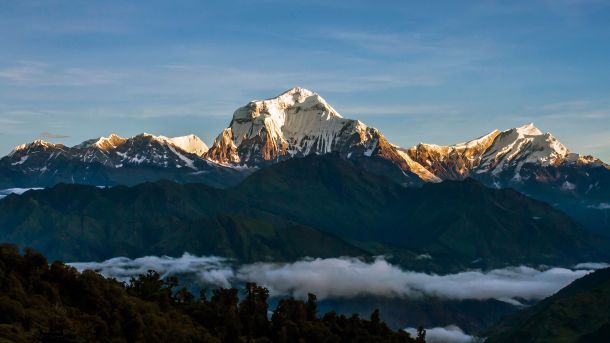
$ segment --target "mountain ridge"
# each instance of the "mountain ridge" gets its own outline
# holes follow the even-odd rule
[[[492,179],[509,169],[514,173],[512,179],[518,181],[529,176],[519,175],[523,165],[532,164],[544,167],[565,164],[610,167],[599,159],[572,153],[550,133],[543,133],[531,123],[505,131],[495,130],[474,140],[446,146],[424,143],[406,148],[392,144],[376,129],[368,126],[358,120],[344,118],[319,94],[300,87],[294,87],[273,98],[252,101],[236,110],[228,127],[219,134],[209,148],[200,138],[192,134],[185,136],[171,138],[144,133],[126,139],[115,134],[85,141],[72,147],[38,140],[18,146],[4,158],[14,157],[24,150],[39,149],[57,150],[57,154],[65,154],[66,150],[82,150],[75,154],[84,162],[96,162],[120,169],[122,162],[134,164],[153,164],[160,167],[185,167],[193,169],[193,160],[234,168],[242,166],[260,167],[289,158],[316,154],[339,153],[343,158],[367,160],[379,159],[399,169],[392,174],[382,169],[381,174],[391,174],[397,179],[404,178],[414,184],[452,179],[462,179],[475,174],[487,174]],[[146,139],[170,148],[171,161],[153,156],[143,147],[132,156],[125,156],[125,152],[119,151],[119,157],[110,158],[108,155],[137,140]],[[12,165],[23,165],[26,160],[12,160]]]
[[[115,134],[85,141],[72,147],[38,140],[18,146],[5,157],[11,157],[33,148],[56,149],[60,155],[64,150],[90,150],[81,153],[83,162],[96,161],[116,167],[120,166],[119,161],[138,163],[152,162],[158,166],[166,166],[164,162],[146,160],[143,156],[134,156],[109,163],[107,158],[100,157],[100,152],[111,152],[142,137],[146,137],[161,144],[178,149],[172,153],[178,157],[182,151],[196,156],[201,160],[231,167],[247,166],[259,167],[288,158],[305,156],[311,154],[339,153],[342,157],[354,159],[363,157],[378,158],[396,166],[407,179],[415,177],[424,182],[437,182],[448,179],[462,179],[473,174],[492,174],[492,178],[510,168],[516,173],[512,177],[517,180],[523,177],[519,173],[524,164],[536,164],[544,167],[565,164],[594,165],[610,169],[608,165],[596,158],[572,153],[550,133],[543,133],[531,123],[503,131],[497,130],[473,140],[446,146],[424,143],[405,148],[392,144],[376,129],[368,126],[358,120],[344,118],[319,94],[300,87],[294,87],[275,97],[262,100],[254,100],[236,110],[228,127],[219,134],[209,148],[200,138],[192,134],[185,136],[172,138],[144,133],[126,139]],[[187,161],[191,156],[183,156],[176,159],[176,166],[192,168],[192,164]],[[147,155],[143,149],[135,154]],[[21,165],[26,161],[12,161]]]
[[[194,135],[172,138],[142,134],[129,138],[112,135],[87,141],[72,147],[40,141],[22,145],[0,160],[0,189],[51,186],[59,182],[101,185],[133,184],[164,179],[185,183],[198,182],[223,188],[234,186],[255,170],[292,158],[313,155],[336,154],[369,172],[387,177],[405,186],[420,186],[426,183],[473,178],[491,187],[516,189],[522,193],[556,206],[593,230],[610,236],[610,166],[596,158],[572,153],[551,134],[542,132],[531,123],[505,131],[495,130],[474,140],[447,146],[421,143],[409,148],[402,148],[391,143],[380,131],[357,120],[344,118],[319,94],[300,87],[295,87],[273,98],[252,101],[236,110],[228,127],[219,134],[210,147]]]
[[[230,168],[202,158],[207,150],[207,145],[195,135],[170,138],[143,133],[129,138],[124,138],[114,134],[104,137],[87,140],[71,147],[39,140],[18,146],[0,160],[0,188],[22,188],[48,186],[61,182],[89,184],[99,186],[111,186],[121,184],[133,184],[165,178],[180,182],[200,182],[216,186],[224,186],[234,184],[241,180],[248,170]]]

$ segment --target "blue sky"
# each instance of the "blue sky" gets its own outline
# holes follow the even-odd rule
[[[12,1],[0,0],[0,153],[7,153],[14,145],[40,138],[69,145],[113,132],[127,136],[143,132],[172,136],[195,133],[209,143],[230,121],[233,110],[252,99],[269,98],[297,84],[318,92],[346,117],[355,118],[380,129],[393,143],[407,147],[421,141],[446,145],[479,136],[495,128],[506,129],[533,121],[542,131],[550,131],[575,152],[590,153],[610,162],[610,2],[589,0],[471,1],[274,1]]]

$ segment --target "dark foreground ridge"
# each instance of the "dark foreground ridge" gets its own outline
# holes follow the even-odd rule
[[[537,342],[544,343],[548,342],[607,343],[610,338],[610,267],[595,272],[575,281],[554,295],[527,309],[503,321],[490,330],[487,342],[492,343],[527,342]]]
[[[208,300],[204,292],[198,299],[185,289],[178,289],[178,280],[172,277],[162,280],[158,273],[152,271],[135,279],[128,285],[104,277],[92,271],[79,272],[59,262],[48,264],[44,256],[28,249],[22,256],[14,245],[0,245],[0,341],[5,342],[173,342],[296,342],[301,340],[308,342],[424,342],[423,336],[413,340],[405,331],[391,331],[380,319],[377,311],[372,314],[369,321],[356,316],[348,317],[331,312],[318,316],[315,295],[311,294],[306,302],[293,299],[283,299],[268,319],[268,290],[253,284],[246,284],[245,294],[240,302],[237,289],[215,289]]]

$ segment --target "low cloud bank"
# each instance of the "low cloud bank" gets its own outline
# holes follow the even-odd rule
[[[418,298],[428,296],[458,300],[475,299],[479,300],[496,299],[519,305],[518,299],[537,300],[550,296],[573,281],[601,267],[601,263],[586,263],[577,265],[575,269],[555,268],[541,270],[522,266],[497,269],[485,272],[479,271],[466,271],[454,274],[440,275],[406,271],[391,264],[381,257],[369,263],[353,258],[308,259],[292,263],[257,263],[233,267],[227,259],[219,257],[198,257],[186,253],[180,258],[150,256],[134,259],[120,257],[101,262],[70,263],[79,270],[90,269],[95,270],[108,277],[113,277],[126,282],[133,276],[143,274],[152,269],[165,276],[170,275],[184,275],[196,278],[201,283],[215,286],[226,287],[239,282],[252,281],[268,288],[272,296],[292,296],[304,299],[308,293],[315,293],[319,299],[334,298],[353,298],[359,296],[376,296],[410,298]]]
[[[128,282],[130,278],[145,274],[150,270],[154,270],[164,277],[172,275],[184,275],[196,277],[199,282],[206,284],[222,287],[230,287],[235,276],[233,268],[227,264],[228,260],[224,258],[214,256],[206,257],[199,257],[185,253],[180,257],[176,258],[165,256],[149,256],[133,259],[122,257],[113,258],[102,262],[85,262],[67,263],[78,270],[93,270],[98,272],[107,277],[115,278],[120,281]]]
[[[600,210],[606,210],[610,209],[610,203],[601,203],[597,205],[593,205],[587,206],[590,208]]]
[[[390,264],[380,257],[370,264],[356,259],[340,258],[301,261],[289,264],[273,264],[265,263],[242,266],[236,275],[242,280],[251,280],[268,287],[272,295],[291,295],[302,299],[309,291],[321,298],[350,298],[361,295],[368,295],[394,297],[411,297],[432,296],[456,300],[475,299],[481,300],[488,299],[507,300],[517,298],[529,300],[543,299],[577,279],[587,274],[589,270],[573,270],[562,268],[554,268],[542,270],[521,266],[492,270],[487,272],[475,271],[467,271],[454,274],[440,275],[406,271]]]
[[[482,340],[476,337],[468,335],[457,326],[449,326],[445,327],[438,327],[434,328],[426,329],[426,342],[431,343],[467,343],[482,342]],[[409,332],[412,337],[416,337],[418,331],[414,328],[408,328],[404,330]]]
[[[578,269],[583,269],[588,270],[586,269],[593,270],[604,269],[610,267],[610,264],[601,262],[588,262],[586,263],[582,263],[578,264],[573,268]]]

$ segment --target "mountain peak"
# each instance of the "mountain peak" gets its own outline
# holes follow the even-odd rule
[[[39,139],[35,140],[27,145],[32,146],[39,146],[48,147],[55,146],[55,144],[50,142]]]
[[[557,165],[566,161],[570,154],[567,148],[549,133],[542,133],[532,122],[522,126],[500,132],[496,130],[486,135],[474,140],[449,146],[440,146],[429,144],[420,144],[407,150],[411,158],[442,179],[461,179],[474,173],[481,174],[490,172],[494,176],[506,172],[513,175],[513,180],[521,180],[520,172],[523,166],[529,164],[544,166]],[[571,157],[571,161],[586,163],[576,155]]]
[[[341,129],[353,121],[344,119],[321,97],[316,93],[300,87],[295,87],[275,97],[264,100],[252,101],[234,112],[229,131],[225,130],[215,142],[208,156],[220,162],[239,161],[247,163],[253,160],[273,160],[281,156],[300,154],[306,155],[312,152],[331,152],[332,137],[336,136]],[[229,150],[233,151],[227,156]]]
[[[515,130],[519,135],[530,136],[538,136],[543,134],[533,123],[529,123],[519,127],[512,130]]]
[[[544,166],[555,165],[564,161],[566,157],[569,153],[568,149],[549,133],[543,134],[533,123],[529,123],[520,127],[504,131],[494,142],[492,146],[486,151],[479,172],[488,171],[492,171],[492,174],[496,175],[508,169],[514,170],[514,180],[521,180],[520,171],[523,165],[528,164],[534,164]]]
[[[223,163],[237,163],[254,165],[262,162],[312,154],[324,154],[334,152],[340,152],[347,156],[349,152],[359,151],[356,155],[372,156],[381,144],[378,140],[381,135],[377,130],[368,127],[359,121],[344,118],[317,93],[300,87],[294,87],[273,98],[253,101],[235,111],[231,123],[216,140],[206,156],[215,161]],[[395,151],[392,156],[400,159]]]
[[[314,92],[305,88],[297,86],[294,87],[284,92],[275,98],[278,98],[284,96],[303,96],[307,97],[309,96],[316,95],[318,94]]]
[[[47,149],[52,148],[61,147],[65,147],[61,144],[56,144],[39,139],[37,139],[32,142],[16,146],[9,155],[10,156],[11,156],[16,153],[21,151],[39,148]]]
[[[127,141],[127,139],[119,136],[116,134],[112,133],[107,137],[100,137],[94,144],[94,145],[103,150],[108,150],[113,149]]]
[[[208,146],[197,136],[193,134],[189,134],[189,135],[177,137],[170,138],[166,138],[168,142],[181,149],[185,151],[199,156],[203,156],[208,150]]]
[[[233,115],[233,120],[239,122],[247,121],[256,118],[262,118],[259,120],[271,120],[281,127],[284,124],[288,116],[299,114],[306,114],[313,111],[317,112],[317,116],[333,117],[342,118],[342,116],[323,99],[319,94],[301,87],[295,87],[286,91],[275,97],[262,100],[258,100],[250,101],[247,105],[237,109]],[[314,119],[315,116],[309,119]]]

